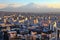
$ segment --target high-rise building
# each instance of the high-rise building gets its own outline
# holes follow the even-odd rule
[[[37,24],[38,23],[38,19],[36,19],[38,18],[34,19],[34,24]]]

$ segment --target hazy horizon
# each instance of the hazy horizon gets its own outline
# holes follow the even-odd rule
[[[60,12],[60,0],[0,0],[0,11],[5,11],[16,12],[14,11],[19,12]]]

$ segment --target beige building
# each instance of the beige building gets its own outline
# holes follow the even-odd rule
[[[37,24],[38,23],[38,19],[36,19],[38,18],[34,19],[34,24]]]

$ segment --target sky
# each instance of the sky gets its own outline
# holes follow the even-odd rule
[[[18,7],[24,5],[31,3],[35,3],[40,5],[44,4],[42,5],[47,5],[49,7],[56,8],[60,8],[60,0],[0,0],[0,8],[4,8],[8,6]]]

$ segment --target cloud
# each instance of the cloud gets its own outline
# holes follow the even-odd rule
[[[15,7],[13,8],[19,7],[24,5],[19,3],[14,3],[12,4],[8,4],[8,6]]]
[[[7,5],[8,4],[0,4],[0,9],[5,8]]]
[[[10,7],[8,6],[16,8],[17,7],[23,6],[23,4],[17,3],[14,3],[10,4],[0,4],[0,9],[7,7]]]
[[[43,7],[46,6],[44,7],[53,8],[60,8],[60,3],[39,3],[41,4],[37,4]]]
[[[50,8],[60,8],[60,3],[55,3],[51,4],[46,5]]]

